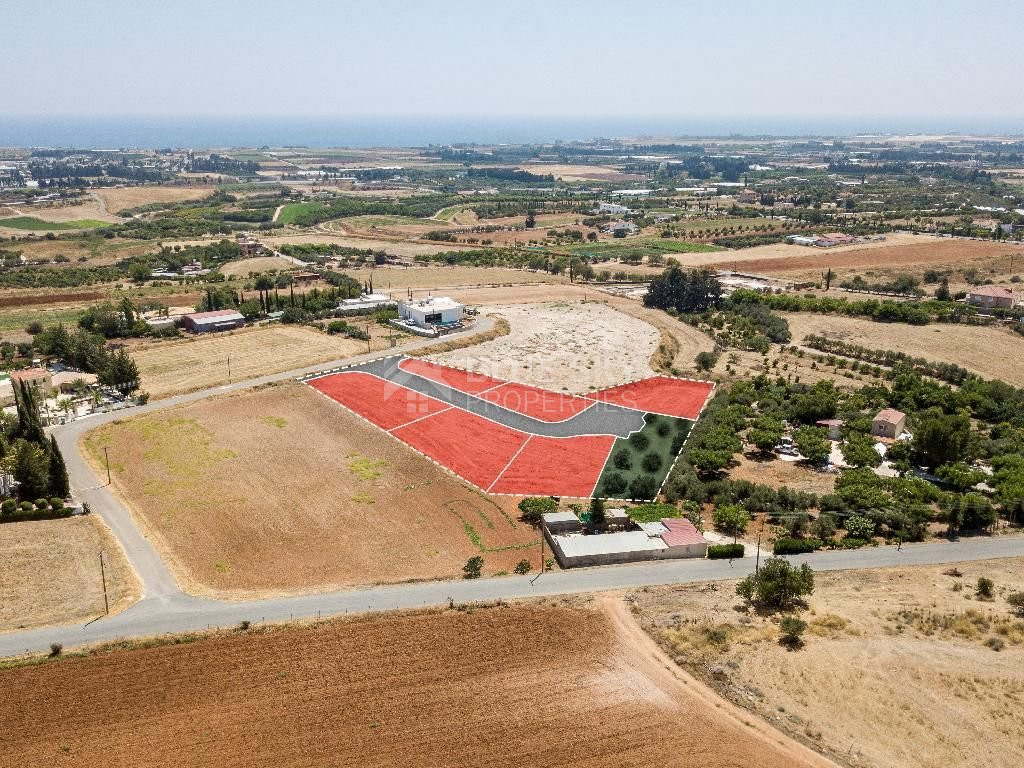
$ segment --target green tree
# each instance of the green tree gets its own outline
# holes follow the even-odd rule
[[[481,577],[484,561],[482,557],[478,555],[470,558],[463,567],[464,577],[466,579],[476,579]]]
[[[747,439],[763,454],[769,454],[778,444],[784,433],[784,425],[781,419],[761,414],[755,421],[753,426],[747,434]]]
[[[920,416],[914,429],[912,445],[912,455],[915,463],[934,468],[942,465],[960,462],[970,458],[970,418],[964,413],[946,414],[937,409],[929,409]]]
[[[530,562],[526,559],[521,559],[514,568],[514,572],[518,575],[523,575],[528,574],[531,570],[531,566]]]
[[[795,616],[785,616],[780,620],[779,625],[781,633],[780,642],[784,645],[790,648],[798,648],[803,644],[802,637],[807,628],[807,622]]]
[[[882,462],[882,456],[875,450],[874,441],[871,437],[862,433],[851,433],[841,448],[845,461],[852,467],[878,467]]]
[[[980,471],[971,469],[965,462],[957,462],[952,464],[944,464],[935,470],[935,475],[956,491],[962,493],[986,479],[986,475]]]
[[[943,278],[939,286],[935,291],[935,298],[940,301],[949,301],[951,297],[948,278],[944,277]]]
[[[994,596],[994,583],[992,579],[985,577],[979,577],[976,584],[976,594],[979,599],[986,600],[991,600]]]
[[[750,515],[742,506],[732,504],[718,505],[713,513],[713,523],[716,529],[731,535],[737,536],[743,533],[750,520]]]
[[[827,436],[829,432],[824,428],[804,426],[794,431],[793,436],[794,444],[810,465],[818,466],[825,462],[831,452],[831,445]]]
[[[31,443],[42,445],[45,439],[38,406],[37,391],[31,383],[24,381],[18,381],[15,390],[16,408],[18,419],[18,435]]]
[[[98,376],[99,384],[112,387],[126,397],[139,388],[141,383],[137,365],[126,350],[121,349],[111,354],[108,363]]]
[[[846,519],[845,524],[845,528],[849,537],[859,539],[870,539],[874,536],[876,528],[876,523],[871,519],[865,516],[855,515]]]
[[[597,527],[603,526],[605,522],[605,505],[601,498],[596,497],[591,499],[589,510],[591,524]]]
[[[766,560],[757,572],[741,580],[736,588],[737,594],[749,604],[780,610],[788,610],[804,597],[812,594],[814,589],[814,577],[812,569],[805,563],[798,568],[793,566],[785,559],[773,557]]]
[[[70,495],[70,485],[65,463],[55,437],[51,434],[49,448],[48,482],[49,495],[63,499]]]
[[[49,462],[46,452],[37,444],[22,439],[17,442],[12,458],[11,473],[18,484],[18,496],[23,499],[34,499],[46,496],[49,486]]]
[[[521,513],[521,519],[525,522],[532,524],[536,524],[540,522],[543,514],[545,514],[557,511],[558,506],[556,501],[549,497],[528,497],[521,500],[518,506]]]

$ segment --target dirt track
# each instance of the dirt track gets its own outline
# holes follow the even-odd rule
[[[482,766],[526,768],[530,766],[754,766],[772,768],[830,765],[745,715],[739,720],[728,705],[676,669],[623,612],[534,604],[340,621],[309,627],[226,635],[189,644],[117,652],[0,672],[5,725],[0,731],[0,766],[49,765],[132,766]]]

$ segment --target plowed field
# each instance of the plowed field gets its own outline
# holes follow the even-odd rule
[[[594,609],[528,605],[332,622],[310,627],[232,634],[185,644],[97,654],[90,657],[0,671],[5,726],[0,731],[0,766],[125,766],[254,767],[487,766],[491,768],[574,766],[627,768],[640,766],[798,768],[825,763],[747,715],[741,720],[730,706],[681,673],[620,613],[604,614]]]

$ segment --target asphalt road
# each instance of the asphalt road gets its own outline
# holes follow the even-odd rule
[[[0,657],[42,651],[57,641],[67,648],[131,637],[148,636],[233,626],[244,620],[259,623],[347,614],[388,611],[458,603],[606,591],[656,585],[742,578],[754,569],[754,558],[734,560],[676,560],[581,569],[530,576],[511,576],[474,580],[440,581],[392,585],[298,597],[235,602],[202,599],[180,594],[149,596],[122,613],[81,626],[52,627],[0,635]],[[901,551],[889,546],[848,551],[821,552],[787,559],[795,563],[808,562],[815,570],[824,571],[918,565],[1024,556],[1024,536],[904,545]]]

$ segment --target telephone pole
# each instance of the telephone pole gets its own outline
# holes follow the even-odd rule
[[[109,606],[107,589],[105,579],[105,569],[103,556],[103,552],[101,549],[99,553],[99,558],[101,569],[101,577],[103,589],[105,608],[105,615],[109,615]]]
[[[230,357],[230,353],[228,353],[227,358],[227,370],[228,384],[231,385],[231,370]]]
[[[108,450],[108,447],[105,446],[104,449],[105,462],[107,477],[107,485],[111,485],[111,479]]]

